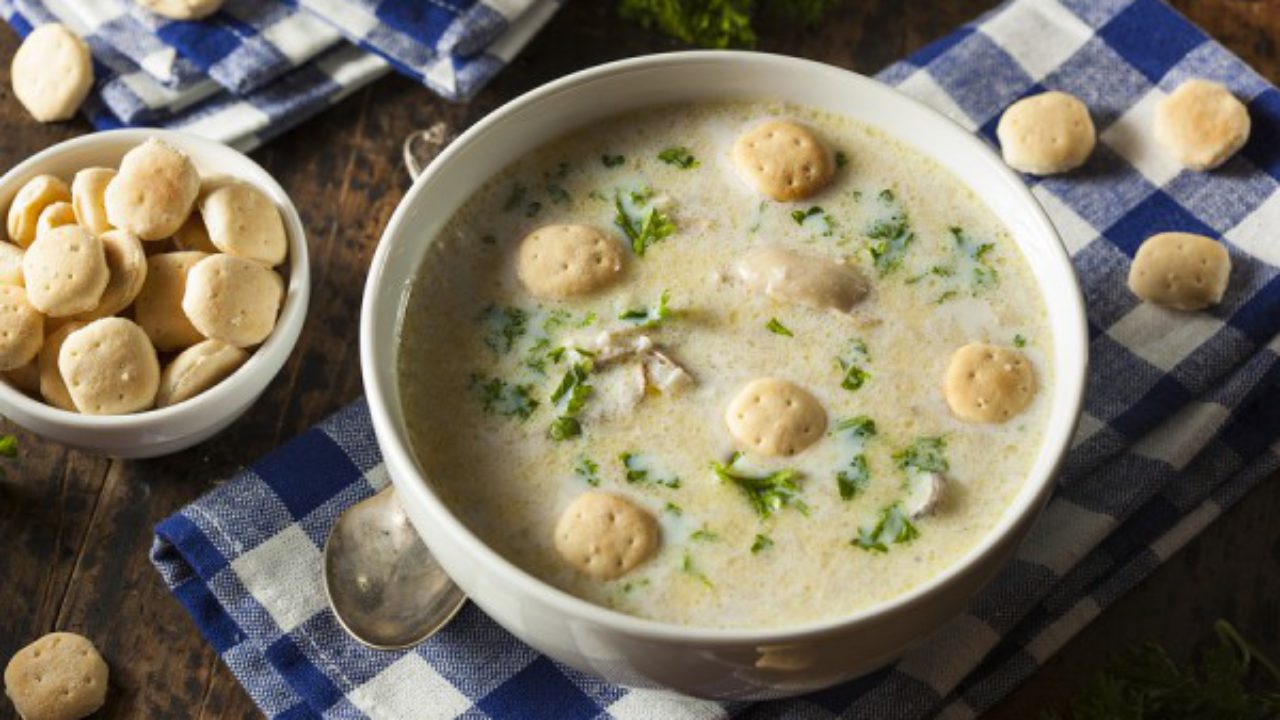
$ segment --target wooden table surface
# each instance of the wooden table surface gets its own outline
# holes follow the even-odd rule
[[[313,267],[313,290],[309,318],[294,355],[257,405],[219,437],[181,454],[153,461],[110,460],[71,451],[1,421],[0,430],[17,432],[22,453],[0,482],[0,662],[28,642],[53,629],[80,632],[97,643],[111,666],[111,691],[102,718],[258,718],[258,711],[162,584],[148,559],[153,525],[256,459],[357,397],[361,389],[356,337],[361,289],[378,237],[409,182],[400,162],[400,142],[406,134],[440,119],[460,130],[523,91],[577,69],[627,56],[679,48],[674,42],[616,19],[611,1],[577,0],[568,5],[497,80],[469,105],[450,105],[398,75],[382,79],[253,154],[293,196],[308,231]],[[1027,718],[1093,671],[1109,654],[1138,640],[1158,639],[1181,657],[1208,634],[1211,621],[1224,616],[1272,652],[1280,645],[1280,522],[1280,483],[1272,479],[1229,512],[1131,594],[1119,601],[988,717]],[[814,30],[763,28],[762,49],[805,56],[870,74],[995,4],[990,0],[936,3],[923,0],[857,0]],[[1176,0],[1173,4],[1271,80],[1280,84],[1280,0]],[[6,28],[0,31],[0,167],[6,169],[36,151],[91,129],[82,121],[44,127],[31,121],[11,95],[7,68],[18,39]],[[0,699],[0,720],[16,717],[10,704]]]

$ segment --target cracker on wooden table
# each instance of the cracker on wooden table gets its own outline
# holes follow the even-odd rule
[[[660,530],[656,520],[651,513],[619,495],[592,490],[580,496],[566,508],[555,528],[554,544],[561,557],[577,571],[594,579],[606,581],[616,579],[630,572],[650,558],[657,550],[660,543]]]
[[[13,370],[28,364],[35,357],[44,341],[44,319],[37,309],[30,303],[26,290],[19,285],[0,284],[0,370]]]
[[[145,332],[130,319],[107,316],[70,333],[63,343],[59,353],[58,366],[76,409],[85,414],[100,415],[128,414],[152,408],[159,384],[160,369],[156,352]]]
[[[1134,294],[1147,301],[1176,310],[1189,311],[1200,310],[1220,302],[1226,290],[1231,272],[1231,260],[1226,247],[1214,239],[1197,234],[1177,232],[1166,232],[1151,236],[1140,246],[1130,267],[1128,285]]]
[[[520,281],[529,292],[536,297],[546,299],[560,299],[591,294],[615,282],[623,270],[622,252],[617,240],[594,227],[583,225],[548,225],[535,230],[523,239],[518,250],[517,270]]]
[[[1204,171],[1217,168],[1244,146],[1250,134],[1251,120],[1246,106],[1221,84],[1201,79],[1189,79],[1157,105],[1154,121],[1153,132],[1160,145],[1182,165],[1193,170]]]
[[[1009,106],[1001,116],[997,129],[997,135],[1006,164],[1018,171],[1041,176],[1067,172],[1084,164],[1096,145],[1096,131],[1087,107],[1077,98],[1065,92],[1051,91],[1021,99]]]
[[[732,437],[745,447],[766,456],[792,456],[806,449],[821,438],[827,426],[826,411],[813,395],[795,383],[775,378],[759,378],[745,385],[729,404],[725,413],[725,420]]]
[[[747,252],[737,264],[737,274],[746,287],[782,301],[800,304],[815,308],[850,312],[868,293],[868,283],[857,269],[825,258],[775,247],[762,247]]]
[[[51,175],[39,175],[26,182],[17,192],[8,209],[6,227],[9,240],[21,247],[26,248],[35,240],[39,217],[46,207],[54,203],[69,201],[71,197],[70,188],[60,179]]]
[[[733,160],[740,172],[751,181],[759,191],[777,201],[792,201],[810,197],[826,187],[834,173],[834,160],[831,153],[809,129],[794,122],[783,120],[769,120],[755,127],[739,137],[733,148]]]
[[[957,349],[951,356],[944,377],[944,396],[955,417],[971,422],[990,423],[1004,422],[1024,411],[1036,394],[1035,376],[1031,364],[1024,354],[1016,349],[975,342]]]
[[[110,275],[102,242],[77,225],[67,225],[44,232],[28,248],[23,259],[23,273],[32,305],[46,315],[55,318],[64,317],[91,310],[97,306],[110,279]]]
[[[55,632],[46,635],[19,650],[9,661],[4,672],[5,691],[23,720],[79,720],[95,712],[104,705],[108,686],[108,667],[100,654],[89,639],[73,633]]]
[[[87,45],[65,26],[55,23],[48,23],[37,27],[25,38],[13,57],[11,68],[11,78],[14,94],[31,115],[40,122],[52,122],[71,118],[83,102],[92,86],[94,79],[91,54]]]

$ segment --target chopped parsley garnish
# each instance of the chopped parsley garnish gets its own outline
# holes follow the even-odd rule
[[[843,500],[851,500],[870,485],[870,473],[866,455],[861,451],[865,440],[875,436],[877,431],[873,420],[865,415],[840,420],[836,425],[835,433],[844,433],[855,442],[856,449],[847,467],[838,471],[836,477],[839,494]]]
[[[667,164],[673,165],[683,169],[690,169],[698,167],[700,163],[692,154],[688,148],[683,146],[675,146],[661,151],[658,155],[659,160]]]
[[[946,443],[944,438],[936,436],[930,437],[919,437],[911,445],[904,449],[894,453],[892,457],[899,467],[905,470],[914,470],[922,472],[946,472],[949,468],[949,463],[945,455]]]
[[[770,537],[760,534],[756,534],[754,541],[750,549],[751,554],[756,554],[773,546],[774,542]]]
[[[852,352],[850,356],[837,358],[838,365],[843,373],[841,387],[850,391],[858,391],[872,376],[862,367],[862,363],[869,361],[869,353],[865,342],[858,340],[852,344]]]
[[[523,185],[518,183],[513,185],[509,194],[503,206],[503,210],[507,212],[513,211],[520,207],[524,202],[525,197],[527,193],[527,188]]]
[[[834,222],[821,206],[813,206],[806,210],[796,210],[791,213],[791,217],[796,224],[817,231],[823,236],[831,236],[834,231]]]
[[[657,305],[651,308],[642,307],[628,310],[619,315],[618,319],[636,323],[639,328],[655,328],[672,317],[672,312],[668,305],[669,301],[669,292],[665,290],[661,294]]]
[[[695,567],[693,560],[692,555],[687,549],[683,555],[681,565],[681,571],[693,577],[709,588],[714,587],[710,580],[700,571]]]
[[[619,455],[619,460],[624,468],[626,481],[630,483],[651,483],[674,489],[680,488],[682,483],[679,477],[659,478],[650,475],[651,469],[645,465],[637,453],[624,452]]]
[[[774,334],[789,337],[794,337],[793,332],[782,324],[777,318],[771,318],[769,322],[765,325],[767,329]]]
[[[519,340],[526,332],[528,316],[523,309],[512,307],[501,307],[490,305],[482,311],[481,320],[485,328],[484,342],[489,349],[496,353],[507,353],[511,351]]]
[[[719,535],[716,533],[705,528],[702,528],[691,533],[690,538],[692,540],[700,542],[714,542],[719,540]]]
[[[787,506],[793,506],[803,514],[807,514],[809,508],[799,496],[800,488],[796,481],[803,476],[795,469],[786,469],[763,475],[749,475],[733,467],[741,454],[735,453],[725,465],[717,462],[712,463],[713,470],[722,481],[732,482],[743,491],[754,510],[762,519],[770,517],[773,513]]]
[[[601,156],[601,163],[607,168],[614,168],[624,164],[626,160],[625,156],[620,154],[614,155],[605,154]]]
[[[573,471],[575,475],[586,482],[590,486],[595,487],[600,485],[600,479],[598,474],[599,468],[598,464],[589,457],[583,456],[579,460],[575,465]]]
[[[676,225],[669,215],[654,207],[642,208],[644,212],[642,219],[633,218],[627,210],[620,192],[615,197],[615,224],[627,237],[635,254],[642,257],[650,246],[668,237],[676,231]],[[631,198],[634,204],[643,205],[653,194],[649,192],[631,192]]]
[[[940,294],[934,301],[934,305],[941,305],[958,296],[957,290],[947,290]]]
[[[552,423],[549,429],[550,435],[554,440],[560,441],[580,436],[582,432],[581,425],[577,418],[594,389],[587,379],[592,365],[588,359],[571,365],[550,397],[551,403],[560,405],[561,413]]]
[[[998,273],[989,263],[987,256],[995,247],[994,243],[980,243],[971,239],[961,227],[950,227],[950,231],[955,241],[957,251],[970,261],[971,268],[970,273],[972,284],[975,292],[995,286],[998,282]]]
[[[848,163],[848,159],[846,153],[842,151],[837,151],[835,154],[835,162],[837,168],[842,168],[846,167]]]
[[[873,223],[865,233],[871,242],[867,247],[874,264],[880,275],[887,275],[901,266],[910,245],[915,240],[915,234],[911,230],[908,217],[890,189],[884,189],[876,199],[892,214]]]
[[[868,551],[880,553],[887,552],[890,545],[908,542],[918,537],[920,533],[899,504],[895,503],[883,509],[873,525],[861,527],[857,536],[851,541],[852,545]]]
[[[531,218],[535,216],[542,210],[542,203],[535,201],[531,201],[526,207],[525,216]]]
[[[874,420],[869,417],[864,415],[843,419],[838,422],[835,428],[836,432],[844,432],[848,431],[852,437],[861,438],[868,438],[876,435],[877,429]]]
[[[1023,348],[1026,346],[1027,342],[1026,338],[1020,334],[1015,334],[1013,341],[1013,345],[1017,348]]]
[[[677,516],[680,516],[684,513],[681,507],[671,502],[666,502],[664,509],[665,511]]]
[[[485,412],[506,417],[518,417],[523,420],[530,417],[540,403],[532,396],[533,388],[529,385],[512,385],[498,378],[489,378],[480,374],[472,374],[470,381],[471,387],[475,389]]]
[[[859,453],[852,458],[848,466],[837,473],[837,484],[840,496],[844,500],[851,500],[870,485],[870,475],[867,460],[864,454]]]
[[[550,183],[545,187],[550,198],[557,204],[569,204],[572,200],[570,194],[561,185],[554,183]]]

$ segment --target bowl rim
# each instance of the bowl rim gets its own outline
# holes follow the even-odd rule
[[[289,245],[288,278],[276,324],[268,338],[254,349],[244,364],[225,379],[206,391],[175,405],[122,415],[88,415],[62,409],[30,397],[6,380],[0,379],[0,413],[21,425],[8,411],[11,407],[46,424],[85,430],[114,431],[145,430],[150,427],[203,411],[209,405],[231,400],[250,391],[249,384],[264,377],[263,388],[273,379],[287,361],[300,335],[309,304],[310,267],[305,227],[290,196],[269,172],[246,154],[228,145],[190,133],[160,128],[122,128],[88,133],[55,144],[32,155],[0,176],[0,188],[26,177],[42,173],[41,166],[59,156],[96,145],[117,142],[142,142],[153,137],[166,141],[182,151],[194,146],[210,154],[230,154],[235,160],[260,173],[263,181],[251,180],[229,170],[224,174],[243,182],[249,182],[272,197],[281,213]],[[203,425],[211,425],[224,416],[224,412],[209,417]],[[226,405],[226,412],[235,412],[235,406]]]
[[[360,332],[362,375],[371,418],[388,469],[412,470],[412,484],[394,471],[388,472],[398,490],[408,490],[436,525],[463,549],[468,558],[567,617],[593,623],[609,631],[658,642],[692,646],[763,645],[801,641],[881,619],[924,601],[972,570],[999,547],[1019,524],[1032,522],[1045,504],[1067,453],[1082,412],[1088,357],[1087,328],[1083,297],[1068,254],[1058,232],[1024,181],[979,137],[939,111],[874,78],[822,62],[763,52],[726,50],[695,50],[637,56],[587,68],[534,88],[505,103],[475,123],[442,151],[414,182],[387,223],[370,267],[362,302]],[[1070,414],[1067,422],[1047,424],[1040,450],[1052,450],[1052,460],[1041,478],[1028,473],[1023,487],[979,541],[935,575],[903,593],[860,610],[805,623],[761,628],[725,628],[685,625],[634,616],[581,599],[542,580],[504,558],[468,528],[429,486],[401,427],[388,410],[388,392],[376,367],[379,362],[393,363],[387,381],[395,383],[396,342],[376,343],[374,312],[379,296],[390,291],[383,281],[394,245],[413,240],[400,230],[412,208],[428,201],[422,189],[466,147],[526,106],[606,77],[671,65],[719,62],[776,67],[831,79],[870,95],[891,96],[914,111],[945,122],[949,141],[960,143],[987,161],[989,171],[1004,180],[1038,234],[1056,241],[1042,248],[1064,272],[1065,291],[1052,299],[1065,310],[1076,350],[1068,363],[1055,363],[1054,381]],[[905,137],[903,141],[932,160],[934,154]],[[403,310],[402,286],[395,306]],[[1039,483],[1031,493],[1024,488],[1032,482]],[[1067,339],[1055,333],[1055,345]],[[1044,293],[1044,284],[1037,278],[1036,285]]]

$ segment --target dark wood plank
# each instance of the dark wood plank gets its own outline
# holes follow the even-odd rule
[[[570,2],[517,61],[471,104],[448,104],[400,76],[381,80],[254,154],[295,199],[307,228],[313,264],[313,296],[308,321],[296,352],[254,409],[215,440],[171,458],[144,462],[109,461],[66,450],[19,431],[23,456],[0,487],[0,657],[55,627],[85,633],[101,646],[113,669],[113,690],[103,718],[243,718],[257,715],[251,701],[198,635],[190,619],[164,589],[147,558],[154,524],[288,438],[296,435],[361,393],[356,340],[363,277],[382,229],[409,183],[400,166],[399,143],[408,132],[441,119],[460,130],[516,95],[568,72],[612,59],[681,48],[677,43],[616,20],[612,2]],[[1272,520],[1280,510],[1280,483],[1270,481],[1067,646],[1053,662],[990,715],[1024,719],[1093,669],[1104,656],[1136,639],[1163,639],[1178,654],[1187,653],[1215,616],[1229,617],[1265,645],[1277,646],[1278,618],[1271,603],[1280,592],[1280,530]],[[765,28],[762,49],[808,57],[871,73],[995,4],[992,0],[934,3],[921,0],[865,0],[850,4],[816,30]],[[1174,4],[1274,81],[1280,80],[1280,0],[1180,0]],[[44,127],[31,122],[10,94],[7,62],[0,62],[0,162],[6,167],[40,149],[89,129],[83,121]],[[18,42],[9,30],[0,30],[0,58],[9,58]],[[12,717],[12,707],[0,701],[0,720]]]

